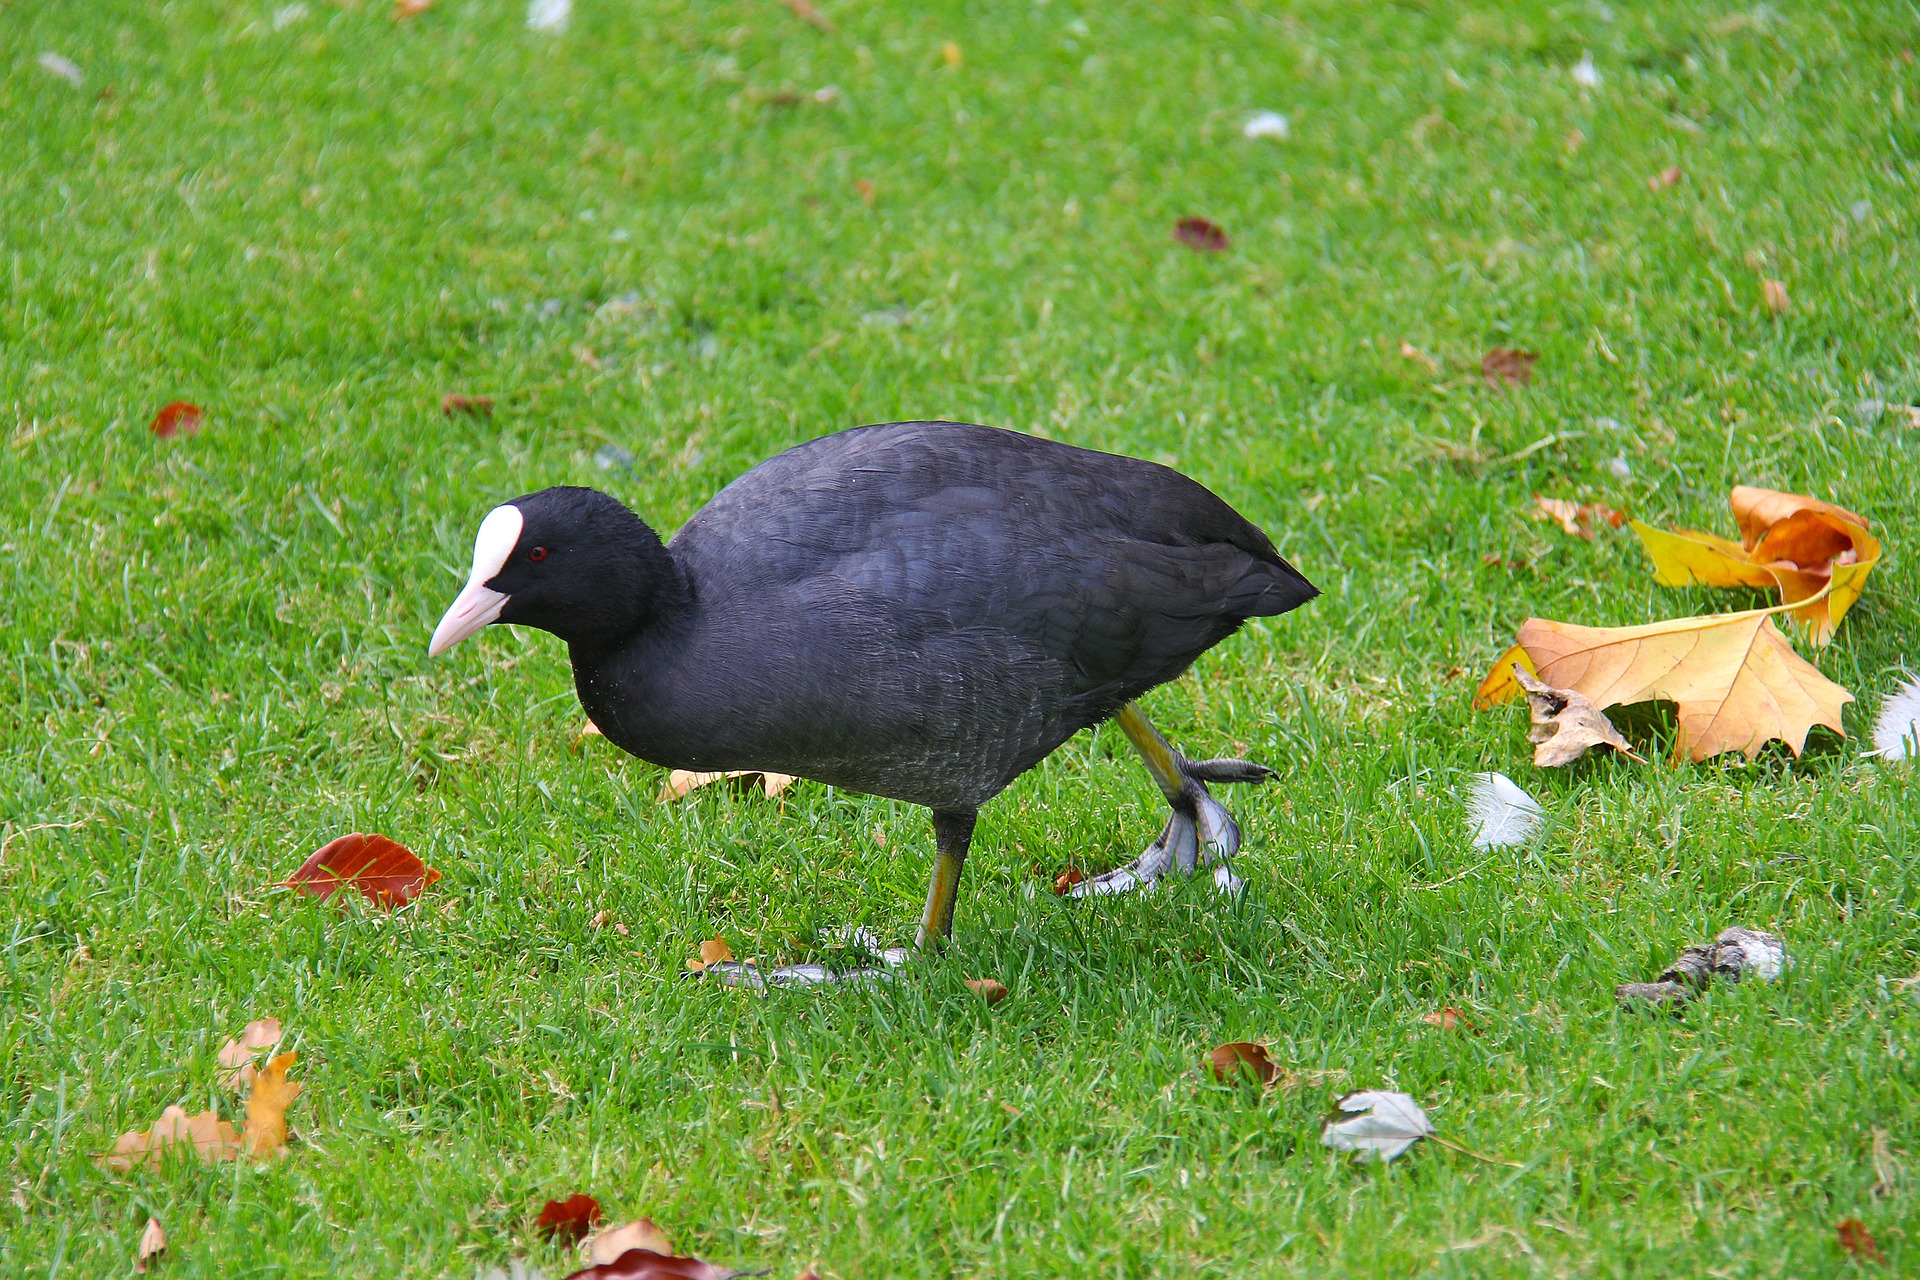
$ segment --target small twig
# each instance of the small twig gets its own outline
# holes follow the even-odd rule
[[[1524,1167],[1521,1163],[1503,1160],[1482,1154],[1434,1134],[1430,1133],[1425,1136],[1430,1140],[1449,1149],[1490,1164],[1514,1168]]]

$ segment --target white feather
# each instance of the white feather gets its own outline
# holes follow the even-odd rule
[[[1885,700],[1872,732],[1876,755],[1885,760],[1899,760],[1920,756],[1920,676],[1910,680]]]
[[[572,5],[570,0],[530,0],[526,26],[531,30],[558,34],[565,31],[570,21]]]
[[[1468,801],[1469,814],[1475,824],[1472,839],[1473,846],[1481,848],[1502,848],[1524,844],[1532,835],[1542,816],[1542,810],[1536,801],[1504,775],[1496,772],[1486,772],[1475,775],[1472,792]]]
[[[1284,114],[1268,110],[1262,110],[1249,117],[1242,126],[1243,137],[1250,139],[1270,139],[1284,141],[1290,137],[1290,122]]]

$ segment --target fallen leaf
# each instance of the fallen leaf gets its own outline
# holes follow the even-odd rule
[[[393,21],[398,22],[413,18],[428,11],[432,6],[432,0],[395,0],[392,16]]]
[[[832,33],[835,29],[834,24],[822,15],[809,0],[784,0],[787,6],[797,17],[824,32]]]
[[[1336,1151],[1359,1153],[1362,1160],[1391,1161],[1421,1139],[1434,1133],[1433,1127],[1422,1108],[1407,1094],[1388,1091],[1360,1091],[1343,1096],[1323,1122],[1322,1144]]]
[[[1839,1223],[1836,1228],[1840,1247],[1853,1258],[1880,1264],[1885,1260],[1873,1235],[1859,1219],[1849,1218]]]
[[[286,1080],[286,1073],[297,1061],[297,1053],[287,1052],[273,1057],[252,1081],[246,1104],[246,1117],[242,1138],[244,1149],[255,1157],[282,1154],[285,1149],[287,1130],[285,1112],[302,1090],[302,1084]]]
[[[233,1127],[210,1110],[189,1117],[180,1106],[168,1106],[149,1130],[124,1133],[117,1141],[113,1152],[96,1157],[106,1168],[123,1172],[142,1164],[159,1167],[171,1146],[188,1145],[202,1161],[209,1164],[234,1159],[240,1152],[241,1146]]]
[[[530,0],[526,21],[527,29],[556,35],[564,33],[570,24],[572,9],[572,0]]]
[[[1439,363],[1426,353],[1408,341],[1402,340],[1399,347],[1399,353],[1403,358],[1418,364],[1425,368],[1429,374],[1438,374],[1440,370]]]
[[[1070,891],[1072,887],[1085,879],[1084,872],[1077,867],[1071,866],[1053,878],[1053,892],[1058,896],[1064,896]]]
[[[727,942],[722,937],[702,941],[699,947],[699,959],[689,959],[686,963],[687,969],[692,972],[699,972],[714,964],[734,961],[735,958]]]
[[[217,1078],[222,1088],[233,1088],[251,1081],[257,1073],[253,1061],[260,1051],[271,1047],[279,1042],[283,1033],[279,1018],[266,1018],[249,1022],[238,1037],[229,1039],[218,1052],[218,1061],[224,1069]]]
[[[443,415],[450,418],[460,414],[475,417],[491,417],[493,410],[493,398],[482,395],[470,395],[459,393],[449,393],[442,399],[441,408]]]
[[[1886,699],[1871,731],[1875,749],[1872,753],[1884,760],[1892,761],[1920,757],[1920,677],[1914,677]]]
[[[1460,1010],[1452,1006],[1448,1006],[1436,1011],[1422,1015],[1421,1022],[1447,1031],[1464,1028],[1469,1031],[1475,1031],[1475,1026],[1472,1020]]]
[[[1796,654],[1771,621],[1776,609],[1677,619],[1633,627],[1587,627],[1535,618],[1521,625],[1517,641],[1533,674],[1553,687],[1580,692],[1598,709],[1652,700],[1673,701],[1678,713],[1676,747],[1698,762],[1733,749],[1753,758],[1770,739],[1780,739],[1798,756],[1813,725],[1823,725],[1844,736],[1840,709],[1854,697]],[[1491,705],[1521,691],[1506,666],[1512,663],[1511,651],[1501,659],[1503,671],[1483,681],[1477,702]]]
[[[577,1244],[603,1216],[598,1200],[583,1193],[576,1193],[564,1201],[548,1200],[543,1207],[536,1222],[536,1229],[548,1239],[567,1245]]]
[[[1212,253],[1225,251],[1229,246],[1229,240],[1223,229],[1206,219],[1199,217],[1183,217],[1176,223],[1174,235],[1179,242],[1196,251]]]
[[[598,1265],[612,1263],[630,1249],[645,1249],[664,1256],[671,1256],[674,1251],[670,1241],[651,1219],[641,1218],[599,1233],[590,1241],[589,1254],[591,1262]]]
[[[663,786],[657,798],[658,802],[667,802],[683,798],[692,791],[722,781],[738,781],[750,787],[757,784],[768,799],[777,798],[790,789],[797,780],[795,776],[772,772],[751,770],[740,770],[716,772],[698,772],[676,769],[671,772],[668,782]]]
[[[1251,1042],[1230,1042],[1218,1046],[1208,1052],[1206,1058],[1214,1078],[1222,1083],[1248,1075],[1264,1086],[1270,1086],[1281,1080],[1285,1074],[1282,1068],[1272,1061],[1263,1045]]]
[[[1739,486],[1733,489],[1729,501],[1742,536],[1740,544],[1709,533],[1683,529],[1662,530],[1637,521],[1631,522],[1653,564],[1655,581],[1668,586],[1694,585],[1776,589],[1817,645],[1829,643],[1839,622],[1862,593],[1866,579],[1880,559],[1882,546],[1869,532],[1869,521],[1850,511],[1803,495]]]
[[[1534,366],[1538,359],[1538,353],[1516,348],[1493,348],[1483,355],[1480,367],[1483,378],[1489,386],[1497,390],[1529,386],[1532,380]]]
[[[1474,824],[1471,842],[1476,848],[1505,848],[1524,844],[1532,835],[1542,816],[1542,810],[1535,800],[1503,774],[1496,772],[1484,772],[1475,775],[1468,801],[1468,813]]]
[[[990,978],[964,980],[964,985],[983,998],[986,1004],[990,1006],[997,1004],[1009,995],[1009,989],[997,980]]]
[[[874,205],[876,197],[876,188],[872,182],[864,178],[856,180],[855,187],[863,202],[870,207]]]
[[[35,61],[43,70],[67,82],[76,89],[83,86],[84,76],[80,67],[69,58],[52,51],[45,51],[36,56]]]
[[[1768,279],[1763,282],[1763,298],[1768,311],[1777,316],[1788,310],[1790,303],[1787,287],[1781,280]]]
[[[1559,767],[1579,759],[1595,746],[1607,746],[1637,761],[1641,759],[1603,713],[1578,691],[1555,688],[1533,678],[1517,663],[1512,666],[1514,677],[1526,693],[1531,721],[1528,738],[1536,744],[1534,756],[1535,767]]]
[[[162,438],[169,438],[179,434],[190,436],[197,434],[204,422],[204,412],[193,403],[182,401],[175,401],[164,406],[151,421],[150,429],[153,434]]]
[[[1286,115],[1269,110],[1263,110],[1254,113],[1242,125],[1242,136],[1248,139],[1267,139],[1279,141],[1287,140],[1290,135],[1290,123]]]
[[[316,851],[283,884],[324,900],[349,884],[378,906],[389,908],[406,904],[441,877],[441,873],[427,865],[405,847],[379,834],[353,833],[336,839]]]
[[[960,45],[953,41],[947,41],[942,44],[941,53],[944,65],[950,68],[961,66],[963,59],[963,53]]]
[[[156,1218],[150,1216],[137,1244],[135,1274],[147,1274],[151,1262],[155,1264],[167,1248],[167,1240],[161,1225]]]
[[[1674,185],[1680,182],[1683,176],[1683,171],[1680,166],[1675,165],[1664,169],[1648,178],[1647,183],[1650,190],[1657,191]]]
[[[1625,523],[1627,518],[1624,514],[1602,504],[1577,504],[1567,499],[1551,498],[1535,495],[1535,519],[1555,521],[1569,535],[1589,541],[1593,540],[1596,528],[1602,524],[1618,529]]]
[[[594,1265],[570,1274],[564,1280],[731,1280],[740,1273],[694,1258],[667,1255],[643,1248],[635,1248],[625,1252],[611,1262]]]

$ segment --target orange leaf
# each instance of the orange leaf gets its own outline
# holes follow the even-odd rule
[[[279,1042],[283,1033],[281,1021],[275,1017],[250,1021],[238,1037],[229,1039],[218,1052],[218,1060],[224,1069],[218,1078],[222,1087],[231,1088],[251,1081],[257,1073],[252,1061],[259,1052]]]
[[[1208,1052],[1206,1059],[1216,1080],[1222,1082],[1239,1077],[1243,1073],[1251,1076],[1263,1085],[1271,1085],[1283,1075],[1282,1069],[1271,1060],[1264,1046],[1250,1042],[1230,1042],[1216,1047]]]
[[[1854,512],[1807,496],[1746,486],[1736,486],[1730,493],[1730,506],[1746,546],[1753,547],[1773,525],[1800,511],[1821,511],[1863,528],[1871,528],[1870,521]]]
[[[822,15],[809,0],[785,0],[786,5],[797,17],[824,32],[831,33],[835,30],[834,24]]]
[[[576,1193],[564,1201],[549,1200],[544,1204],[535,1226],[546,1238],[570,1245],[575,1244],[585,1236],[592,1225],[604,1217],[597,1199],[583,1193]]]
[[[353,833],[334,840],[316,851],[283,884],[324,900],[348,884],[378,906],[389,908],[406,904],[441,877],[441,873],[426,865],[405,847],[379,834]]]
[[[178,434],[195,435],[204,423],[204,413],[197,405],[183,401],[175,401],[164,406],[156,415],[150,424],[150,430],[154,435],[164,438],[172,437]]]
[[[297,1060],[297,1053],[287,1052],[273,1057],[254,1079],[247,1099],[245,1127],[241,1138],[246,1151],[254,1157],[284,1153],[287,1133],[285,1112],[302,1090],[302,1085],[286,1080],[286,1073]]]
[[[1786,285],[1780,280],[1768,279],[1763,282],[1763,298],[1769,312],[1776,315],[1784,313],[1791,306]]]
[[[1524,691],[1514,675],[1513,667],[1517,664],[1531,675],[1538,676],[1533,660],[1522,645],[1515,645],[1500,656],[1487,676],[1476,689],[1472,702],[1473,710],[1485,710],[1520,696]]]
[[[1798,755],[1812,726],[1821,724],[1844,736],[1840,710],[1854,695],[1830,681],[1792,650],[1771,619],[1780,608],[1684,618],[1635,627],[1597,628],[1531,618],[1521,628],[1517,639],[1539,678],[1556,687],[1580,692],[1598,709],[1656,699],[1675,702],[1678,712],[1678,748],[1698,762],[1732,749],[1753,757],[1771,739],[1780,738]],[[1481,685],[1483,690],[1499,684],[1497,670]]]
[[[1053,881],[1053,892],[1058,896],[1064,896],[1071,890],[1072,886],[1079,883],[1086,878],[1084,874],[1078,867],[1071,866],[1055,877]]]
[[[686,967],[693,972],[699,972],[714,964],[736,960],[728,944],[722,937],[702,941],[699,947],[699,959],[686,961]]]
[[[964,985],[982,997],[989,1006],[999,1003],[1009,995],[1009,989],[997,980],[990,978],[964,980]]]
[[[1464,1029],[1470,1031],[1476,1031],[1473,1021],[1459,1009],[1448,1006],[1436,1011],[1422,1015],[1421,1022],[1445,1030]]]
[[[1516,348],[1494,348],[1485,353],[1481,362],[1482,376],[1489,386],[1497,390],[1531,385],[1534,366],[1538,359],[1538,353]]]
[[[167,1107],[149,1130],[125,1133],[117,1140],[113,1152],[96,1157],[106,1168],[124,1172],[142,1164],[159,1167],[170,1147],[187,1146],[204,1162],[209,1164],[234,1159],[242,1148],[232,1126],[209,1110],[190,1117],[178,1105]]]

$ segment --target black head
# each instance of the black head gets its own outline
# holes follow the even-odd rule
[[[428,651],[435,656],[493,621],[544,629],[575,646],[608,647],[628,638],[687,597],[685,579],[654,532],[615,498],[592,489],[562,485],[520,497],[490,511],[478,530],[469,581],[437,627]]]

